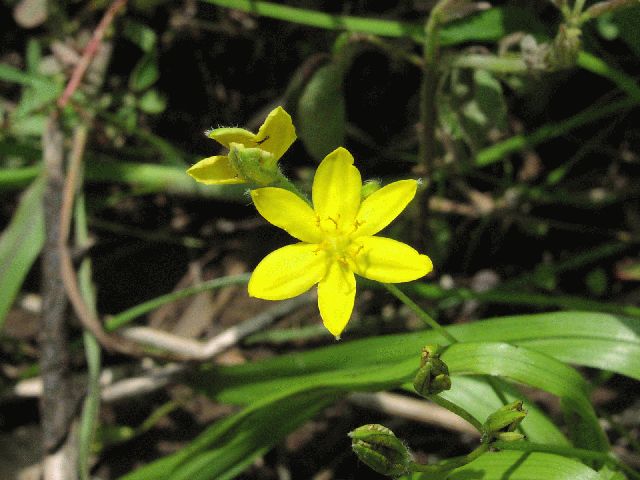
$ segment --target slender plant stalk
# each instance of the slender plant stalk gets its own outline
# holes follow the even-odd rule
[[[218,289],[228,286],[244,284],[248,283],[251,273],[245,273],[237,275],[218,278],[200,284],[163,295],[137,305],[126,310],[107,319],[106,324],[106,328],[109,332],[115,330],[129,323],[133,320],[146,313],[168,303],[184,298],[198,294],[204,291]]]
[[[436,331],[443,337],[453,344],[459,341],[452,335],[434,319],[429,315],[414,302],[397,287],[392,284],[383,284],[388,291],[413,311],[422,320],[429,326]]]
[[[473,415],[466,410],[452,402],[446,399],[439,395],[435,395],[427,397],[435,403],[457,415],[464,419],[480,432],[482,432],[482,423],[477,420]]]
[[[83,405],[80,424],[78,456],[78,469],[81,480],[90,480],[90,458],[96,430],[99,422],[100,400],[101,388],[100,384],[101,362],[101,350],[99,342],[91,333],[85,330],[83,334],[83,340],[88,372],[87,385],[87,392]],[[80,190],[76,196],[74,207],[75,244],[82,250],[88,246],[89,240],[85,199]],[[78,275],[78,281],[82,296],[89,307],[95,309],[95,293],[92,283],[91,260],[85,257],[79,266]],[[80,177],[77,185],[83,185]],[[87,129],[81,125],[76,129]]]
[[[437,464],[431,465],[424,465],[413,462],[411,465],[412,471],[436,474],[446,472],[463,466],[468,464],[475,460],[489,450],[489,443],[483,443],[468,454],[463,456],[451,458]]]
[[[343,15],[333,15],[328,13],[283,5],[270,2],[249,0],[204,0],[208,3],[224,7],[241,10],[265,17],[321,28],[335,30],[343,30],[394,37],[410,37],[417,41],[421,41],[423,32],[420,26],[401,22]]]
[[[528,134],[516,135],[479,151],[476,155],[474,162],[477,167],[483,167],[498,162],[511,154],[524,149],[533,147],[547,140],[566,134],[575,129],[587,124],[632,108],[640,103],[640,100],[627,98],[598,106],[590,107],[567,119],[557,122],[547,124]]]

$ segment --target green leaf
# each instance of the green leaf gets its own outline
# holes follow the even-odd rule
[[[331,63],[318,69],[306,86],[298,102],[296,119],[297,133],[309,153],[317,160],[321,160],[329,153],[339,146],[344,144],[346,127],[346,107],[342,88],[343,78],[342,68],[338,64]]]
[[[133,91],[138,92],[146,89],[153,85],[158,80],[160,75],[158,67],[157,53],[153,50],[145,54],[135,66],[129,78],[129,86]]]
[[[418,351],[427,343],[446,344],[446,340],[430,330],[416,333],[369,338],[233,367],[204,367],[191,378],[192,383],[219,400],[247,405],[242,412],[215,425],[180,452],[138,470],[125,478],[129,480],[176,478],[230,478],[240,472],[255,456],[263,453],[284,435],[283,430],[291,430],[314,414],[310,409],[319,408],[350,391],[396,388],[410,381],[419,364]],[[443,355],[453,374],[453,388],[445,396],[466,408],[476,417],[484,419],[501,401],[478,375],[497,375],[547,390],[559,396],[579,415],[597,447],[601,449],[601,432],[585,393],[586,384],[576,372],[560,361],[604,368],[640,376],[640,321],[605,314],[578,312],[556,313],[499,318],[450,328],[451,333],[467,343],[452,345]],[[499,463],[481,464],[476,478],[501,478],[505,471],[513,471],[516,478],[566,478],[593,478],[593,470],[577,462],[548,454],[505,452]],[[528,404],[531,413],[522,425],[532,440],[552,445],[567,446],[567,441],[560,432],[535,406]],[[549,476],[549,470],[541,470],[546,477],[526,476],[539,465],[529,463],[531,458],[542,458],[561,476]],[[508,401],[524,396],[505,381],[498,380],[497,384]],[[525,348],[495,342],[507,342],[528,346]],[[278,433],[263,437],[264,429]],[[585,431],[578,438],[583,444]]]
[[[147,53],[152,51],[156,44],[157,36],[154,30],[142,23],[127,18],[124,23],[123,36],[139,47],[142,51]]]
[[[138,108],[144,112],[151,114],[157,114],[161,113],[165,110],[167,102],[166,97],[162,96],[157,90],[151,89],[143,94],[141,98],[138,101]]]
[[[0,329],[2,328],[6,315],[14,300],[28,272],[42,249],[45,237],[44,218],[42,200],[44,189],[44,178],[37,178],[25,192],[11,221],[0,237],[0,293]]]
[[[0,81],[4,81],[8,82],[37,87],[42,87],[46,84],[54,84],[44,77],[30,73],[26,73],[8,65],[0,63]]]
[[[305,388],[297,380],[310,384],[321,381],[335,382],[339,378],[352,376],[351,383],[354,387],[374,385],[372,379],[384,384],[396,386],[410,380],[413,372],[417,370],[418,351],[426,344],[447,344],[447,340],[431,330],[417,333],[390,335],[353,341],[300,353],[281,356],[261,362],[232,367],[205,369],[192,379],[205,390],[222,401],[247,405],[254,399],[295,388]],[[459,341],[490,342],[505,342],[523,346],[563,362],[607,370],[640,379],[640,321],[602,313],[576,312],[556,312],[543,314],[504,317],[455,326],[448,329]]]
[[[511,451],[486,453],[474,461],[447,474],[425,476],[418,473],[408,478],[412,480],[540,480],[602,480],[598,472],[573,459],[547,453],[537,452],[532,453]]]
[[[444,46],[450,46],[468,42],[496,41],[513,32],[526,32],[531,34],[544,35],[546,28],[531,9],[512,7],[498,7],[489,9],[447,24],[440,29],[440,43]]]
[[[137,470],[121,478],[121,480],[223,480],[232,479],[250,465],[257,456],[263,454],[280,441],[291,431],[314,416],[321,410],[335,401],[336,397],[334,392],[323,390],[317,390],[310,393],[285,397],[271,401],[258,402],[254,405],[213,425],[185,448],[178,452]]]
[[[37,75],[39,66],[42,58],[42,49],[38,40],[32,38],[28,40],[25,57],[27,69],[30,73]]]
[[[484,70],[476,70],[473,72],[475,89],[474,94],[475,100],[480,110],[488,122],[487,128],[496,128],[503,131],[506,127],[507,113],[507,108],[502,89],[501,83],[494,77],[492,73]]]

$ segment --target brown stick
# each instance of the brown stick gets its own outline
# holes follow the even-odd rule
[[[69,438],[70,430],[78,399],[73,397],[69,367],[68,336],[66,327],[67,303],[64,287],[59,277],[60,263],[57,247],[62,186],[63,180],[63,136],[54,113],[49,119],[43,135],[43,147],[46,176],[46,185],[43,199],[45,215],[45,227],[46,237],[42,260],[42,290],[43,300],[42,327],[40,336],[41,358],[40,363],[43,381],[43,393],[40,404],[43,444],[46,457],[44,478],[75,478],[72,472],[66,469],[65,464],[75,464],[74,448]]]
[[[82,57],[76,66],[66,87],[62,94],[56,104],[62,109],[67,103],[80,84],[100,45],[106,30],[113,20],[118,11],[126,5],[127,0],[115,0],[107,10],[93,33],[92,38],[84,49]]]
[[[72,149],[69,158],[67,173],[62,194],[62,199],[59,214],[59,229],[56,246],[59,256],[59,270],[64,288],[74,311],[84,328],[91,332],[101,344],[108,350],[139,357],[144,356],[149,356],[143,349],[133,342],[118,336],[108,334],[103,328],[102,323],[84,301],[80,291],[70,249],[68,245],[74,200],[80,174],[87,137],[87,127],[79,126],[74,131]],[[183,356],[169,355],[153,355],[164,359],[183,360]]]

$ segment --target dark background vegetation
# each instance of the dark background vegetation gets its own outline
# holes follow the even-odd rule
[[[464,114],[478,95],[471,70],[460,70],[440,80],[437,98],[451,107],[451,115],[441,117],[435,132],[439,145],[429,178],[422,231],[416,231],[415,212],[409,212],[395,223],[388,234],[415,244],[417,236],[437,267],[420,302],[445,324],[503,315],[564,309],[590,309],[638,315],[631,307],[640,300],[638,250],[640,237],[639,180],[640,109],[626,108],[603,118],[595,118],[561,135],[549,134],[537,145],[518,149],[482,168],[473,165],[478,152],[508,138],[571,119],[585,109],[600,107],[624,96],[610,80],[575,66],[553,71],[533,71],[518,75],[494,74],[490,99],[474,120]],[[315,120],[299,108],[299,98],[320,67],[339,60],[334,46],[338,33],[192,1],[136,1],[117,18],[105,37],[114,49],[101,86],[85,89],[82,108],[95,115],[87,151],[87,162],[141,162],[182,168],[222,150],[202,132],[216,126],[241,126],[256,130],[272,106],[283,104],[297,122]],[[182,192],[174,193],[134,180],[93,181],[89,174],[85,184],[98,312],[110,315],[172,290],[215,277],[251,270],[266,253],[288,242],[287,236],[262,222],[246,197],[227,199]],[[389,179],[416,176],[421,70],[373,44],[351,40],[354,44],[337,87],[326,95],[344,102],[346,122],[338,127],[365,178]],[[428,454],[442,458],[466,452],[473,441],[463,435],[392,418],[342,401],[293,434],[238,478],[284,478],[277,468],[287,469],[293,478],[377,478],[351,454],[345,432],[363,423],[387,423],[423,457]],[[140,425],[155,408],[173,399],[181,404],[148,431],[129,439],[104,429],[95,472],[110,479],[182,447],[200,431],[231,410],[183,386],[174,386],[144,397],[103,407],[102,425]],[[47,18],[37,21],[38,0],[29,5],[35,12],[16,20],[15,9],[24,2],[5,0],[0,4],[0,63],[22,70],[36,68],[62,86],[73,66],[54,43],[79,54],[107,4],[103,2],[51,2]],[[51,105],[45,102],[28,113],[28,121],[14,114],[24,100],[23,86],[0,78],[0,167],[10,170],[39,164],[40,132]],[[309,308],[280,320],[272,333],[238,345],[215,361],[236,363],[334,343],[323,330],[303,328],[320,324],[316,310]],[[2,384],[8,387],[37,373],[38,315],[20,300],[11,307],[0,339]],[[640,40],[614,14],[585,24],[582,37],[584,49],[635,81],[640,73]],[[355,314],[344,339],[416,329],[419,325],[387,295],[362,285]],[[287,4],[332,13],[423,22],[431,5],[428,1],[305,1]],[[594,382],[594,404],[603,414],[627,418],[638,413],[637,382],[596,371],[583,372]],[[196,330],[199,337],[210,336],[262,309],[264,304],[248,299],[242,287],[232,287],[228,295],[215,294]],[[5,439],[38,425],[36,400],[2,399],[0,428]],[[550,2],[491,2],[512,9],[552,39],[562,19]],[[286,153],[281,166],[293,178],[308,179],[319,158],[302,139]],[[0,228],[8,227],[23,189],[0,183]],[[171,330],[191,304],[187,300],[138,321]],[[72,323],[71,346],[73,371],[84,371],[79,325]],[[494,52],[502,39],[444,47],[443,52],[463,51]],[[37,262],[23,283],[19,299],[38,293],[41,279]],[[408,39],[386,39],[391,49],[421,56],[421,47]],[[612,428],[612,440],[632,462],[639,462],[638,453]],[[126,29],[156,33],[156,42],[144,50]],[[325,151],[336,138],[319,113],[317,130],[327,129]],[[127,367],[128,359],[106,354],[106,367]],[[30,47],[40,51],[40,65],[30,68],[26,53]],[[541,394],[539,400],[553,415],[560,415],[553,401]],[[637,439],[638,420],[624,424],[625,433]],[[640,22],[639,6],[626,11]],[[276,334],[284,329],[295,332],[284,340]]]

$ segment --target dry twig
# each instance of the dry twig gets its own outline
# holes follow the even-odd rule
[[[100,46],[106,30],[113,21],[118,11],[126,5],[127,0],[115,0],[110,6],[103,16],[100,22],[94,31],[91,39],[85,48],[82,56],[75,68],[65,89],[57,102],[58,107],[62,108],[66,105],[73,94],[79,86],[85,74]]]

